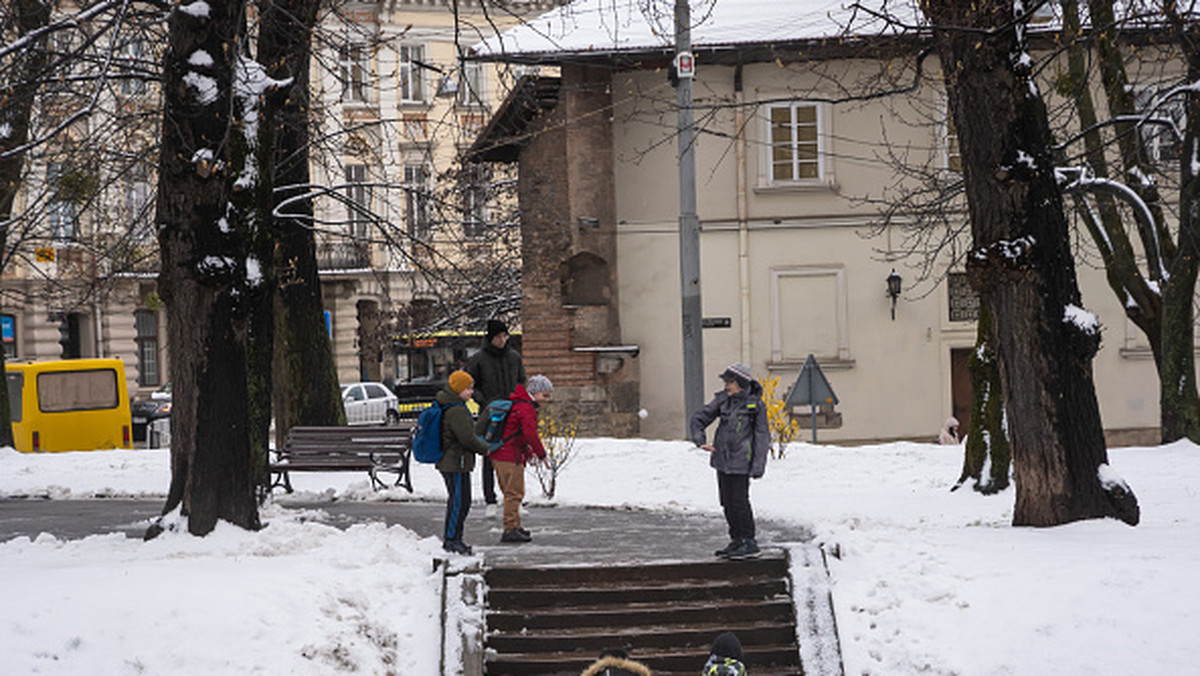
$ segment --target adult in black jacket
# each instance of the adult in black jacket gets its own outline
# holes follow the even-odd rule
[[[475,391],[473,397],[483,411],[491,401],[509,397],[517,385],[526,383],[526,376],[521,355],[507,345],[509,337],[507,324],[499,320],[493,319],[487,322],[484,345],[482,349],[470,358],[464,370],[474,379]],[[485,502],[488,506],[497,504],[494,470],[490,459],[485,456],[482,466],[482,484]]]

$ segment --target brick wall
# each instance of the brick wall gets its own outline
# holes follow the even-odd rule
[[[545,374],[556,384],[555,396],[548,413],[579,422],[581,435],[628,436],[638,434],[638,372],[635,356],[578,351],[574,348],[620,345],[621,335],[616,290],[616,234],[611,127],[607,111],[611,104],[609,70],[569,66],[564,67],[559,104],[532,124],[528,141],[520,150],[518,191],[522,223],[522,349],[527,375]],[[568,304],[563,297],[564,289],[580,289],[581,283],[589,286]]]

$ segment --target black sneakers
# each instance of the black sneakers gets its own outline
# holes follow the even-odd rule
[[[714,556],[723,558],[728,556],[728,554],[739,546],[740,542],[736,540],[732,540],[725,547],[714,552]]]
[[[472,555],[472,548],[460,540],[446,540],[443,545],[443,549],[448,552],[457,554],[468,555]]]
[[[760,557],[761,552],[754,538],[748,538],[743,540],[734,548],[726,553],[725,556],[728,560],[742,560]]]
[[[519,528],[515,529],[504,531],[500,539],[501,543],[526,543],[532,540],[531,535],[529,532]]]

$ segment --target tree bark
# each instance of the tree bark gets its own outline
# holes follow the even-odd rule
[[[247,412],[246,317],[238,298],[245,282],[245,248],[237,212],[230,208],[229,146],[233,67],[245,7],[237,0],[209,0],[207,16],[174,10],[170,19],[168,48],[164,58],[164,120],[156,215],[161,255],[160,292],[167,308],[173,391],[171,469],[172,477],[164,515],[179,507],[193,535],[206,535],[221,519],[252,530],[260,526],[253,488]],[[146,537],[153,537],[159,529],[152,526]]]
[[[8,134],[0,137],[0,260],[7,260],[9,225],[16,196],[21,184],[21,175],[26,153],[22,149],[28,141],[31,115],[40,77],[48,62],[44,36],[34,41],[12,58],[17,62],[12,70],[14,79],[0,87],[0,126],[8,127]],[[10,10],[12,14],[12,27],[4,26],[4,34],[20,38],[48,25],[51,5],[35,0],[14,0]],[[0,446],[12,446],[14,441],[11,423],[11,405],[7,387],[0,387]],[[0,348],[0,378],[7,382],[4,351]]]
[[[1053,526],[1081,519],[1111,516],[1135,525],[1139,519],[1136,499],[1123,482],[1110,480],[1102,426],[1090,366],[1099,345],[1099,327],[1069,320],[1081,306],[1061,195],[1053,173],[1049,126],[1044,106],[1029,77],[1031,67],[1019,23],[1013,21],[1013,3],[1001,0],[963,3],[952,0],[928,0],[921,5],[935,27],[935,40],[942,62],[950,109],[960,136],[964,178],[975,249],[969,257],[968,274],[995,321],[990,339],[998,354],[1013,451],[1016,491],[1013,525]]]
[[[313,205],[305,196],[310,181],[309,168],[310,69],[312,36],[319,6],[318,0],[282,0],[264,7],[261,25],[260,59],[274,78],[293,77],[292,87],[281,109],[277,112],[278,130],[275,173],[276,199],[280,213],[273,223],[277,276],[274,297],[275,318],[274,337],[274,399],[276,422],[276,444],[281,445],[292,425],[337,425],[346,423],[330,341],[326,329],[313,230]]]
[[[968,363],[972,384],[971,425],[964,447],[964,464],[961,476],[952,491],[971,480],[973,489],[986,495],[997,493],[1007,488],[1012,464],[1012,454],[1004,419],[1003,396],[999,364],[990,343],[992,321],[986,306],[981,306],[976,345]]]
[[[1200,442],[1200,398],[1197,394],[1194,347],[1194,294],[1199,264],[1196,249],[1200,244],[1200,92],[1193,83],[1200,82],[1200,29],[1194,21],[1185,22],[1172,12],[1168,16],[1174,25],[1187,66],[1187,82],[1193,84],[1185,93],[1186,124],[1180,160],[1179,254],[1171,260],[1168,268],[1169,276],[1164,286],[1164,366],[1161,379],[1163,442],[1185,437]],[[1172,431],[1173,438],[1168,438],[1167,429]],[[1169,396],[1172,406],[1165,405]]]

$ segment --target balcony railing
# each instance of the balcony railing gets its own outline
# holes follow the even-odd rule
[[[371,258],[369,245],[360,243],[324,243],[318,245],[317,252],[318,267],[323,270],[342,269],[354,269],[371,267]]]

